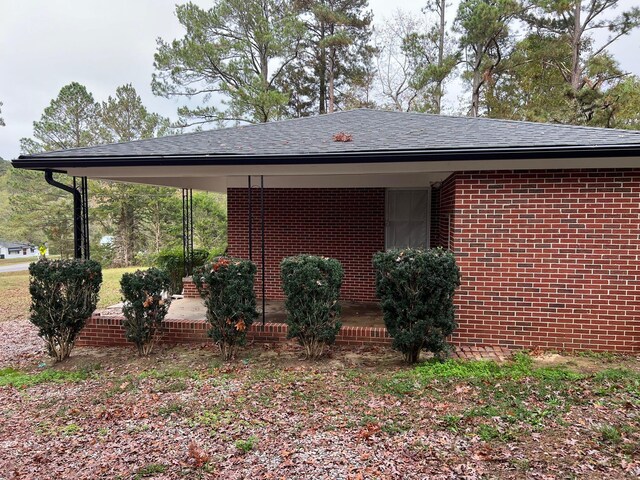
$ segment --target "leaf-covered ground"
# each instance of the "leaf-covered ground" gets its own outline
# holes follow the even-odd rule
[[[4,355],[0,364],[0,478],[315,478],[633,478],[640,475],[640,378],[637,359],[606,357],[562,357],[550,366],[522,355],[503,365],[481,362],[426,363],[415,368],[403,367],[389,351],[339,352],[319,363],[300,362],[296,349],[249,348],[237,363],[220,364],[211,347],[162,349],[148,359],[136,359],[133,349],[77,349],[68,363],[50,367],[32,331],[24,321],[0,323],[0,340],[6,345],[17,334],[31,352],[16,362]]]
[[[220,363],[212,346],[162,348],[145,360],[136,357],[133,348],[75,349],[69,362],[52,366],[24,314],[11,318],[1,311],[0,319],[0,479],[116,479],[222,478],[227,479],[395,479],[524,478],[547,479],[584,478],[638,478],[640,474],[640,359],[602,355],[528,357],[520,354],[507,363],[449,361],[442,364],[426,362],[414,368],[403,366],[396,354],[387,350],[352,351],[335,349],[330,357],[315,363],[301,361],[296,347],[249,347],[233,364]]]

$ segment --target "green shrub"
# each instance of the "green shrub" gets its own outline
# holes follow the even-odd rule
[[[30,278],[29,290],[31,295],[30,321],[38,328],[38,335],[44,339],[48,353],[58,361],[68,358],[78,335],[96,307],[102,276],[100,263],[90,260],[51,260],[42,259],[29,266]]]
[[[414,249],[392,250],[375,254],[373,261],[376,274],[376,291],[382,306],[386,328],[393,339],[393,347],[403,353],[406,361],[410,363],[417,362],[421,350],[425,349],[439,356],[447,352],[449,348],[447,338],[457,327],[454,317],[455,311],[453,296],[460,283],[459,269],[451,252],[439,248],[424,251]]]
[[[125,319],[123,323],[127,340],[133,342],[136,346],[140,355],[147,355],[151,352],[156,339],[162,328],[162,323],[168,311],[170,299],[167,294],[170,286],[169,276],[166,272],[156,268],[151,268],[147,270],[137,270],[136,272],[123,274],[120,283],[123,303],[123,312]]]
[[[317,358],[321,356],[326,345],[333,344],[341,326],[339,319],[340,310],[339,297],[343,276],[343,268],[338,260],[310,255],[300,255],[286,258],[281,263],[282,287],[286,296],[285,306],[287,310],[288,337],[297,339],[300,344],[304,347],[306,358]]]
[[[257,317],[256,302],[254,290],[254,279],[257,267],[251,261],[221,256],[215,259],[194,272],[193,277],[194,282],[205,302],[207,319],[211,325],[209,335],[220,348],[223,359],[228,360],[235,357],[239,347],[245,343],[246,337],[246,331]]]
[[[174,248],[162,250],[155,258],[154,262],[154,266],[166,271],[170,279],[170,294],[181,294],[183,286],[182,280],[184,276],[184,254],[181,247]],[[202,266],[210,259],[210,252],[203,249],[194,249],[193,256],[193,271]]]

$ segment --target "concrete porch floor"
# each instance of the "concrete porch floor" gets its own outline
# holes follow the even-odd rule
[[[342,301],[341,321],[343,325],[363,327],[384,327],[382,312],[379,304],[371,302],[362,302]],[[166,318],[174,320],[205,320],[205,307],[202,299],[188,298],[180,298],[172,301]],[[266,300],[266,322],[275,323],[284,323],[286,318],[286,312],[283,300]],[[259,312],[261,308],[261,300],[257,300]],[[262,317],[261,312],[257,321],[261,321]]]

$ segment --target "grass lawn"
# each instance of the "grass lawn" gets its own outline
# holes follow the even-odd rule
[[[22,319],[27,318],[30,303],[28,290],[29,280],[28,272],[8,272],[6,273],[0,273],[0,321]],[[137,268],[119,268],[115,269],[107,269],[103,270],[103,282],[100,293],[99,308],[103,308],[116,303],[120,302],[119,282],[123,273],[128,272],[135,271]]]
[[[0,266],[12,265],[15,264],[30,263],[37,260],[37,258],[31,257],[23,257],[19,258],[10,258],[0,259]],[[46,258],[53,259],[57,259],[61,257],[58,255],[53,255]]]
[[[108,306],[121,302],[120,285],[120,280],[124,272],[134,272],[137,268],[113,268],[103,270],[103,283],[101,287],[98,308],[104,308]]]
[[[34,261],[34,257],[25,257],[23,258],[8,258],[0,259],[0,266],[12,265],[16,264],[29,263]]]
[[[334,349],[330,357],[318,362],[301,361],[299,348],[287,346],[245,348],[237,362],[220,363],[212,346],[160,348],[148,358],[137,358],[133,348],[77,348],[68,361],[54,366],[43,354],[37,337],[24,320],[0,322],[0,472],[11,478],[93,478],[136,479],[223,478],[370,479],[637,478],[640,474],[640,359],[604,354],[526,356],[520,353],[507,363],[449,361],[408,367],[400,363],[398,354],[385,349],[355,351]],[[26,276],[0,275],[0,301],[5,301],[7,290],[25,296]],[[103,304],[117,301],[117,281],[123,270],[105,271]],[[0,305],[0,315],[6,319],[6,310]]]

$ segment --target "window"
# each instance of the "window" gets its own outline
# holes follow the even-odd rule
[[[388,189],[386,197],[386,248],[429,248],[430,189]]]

